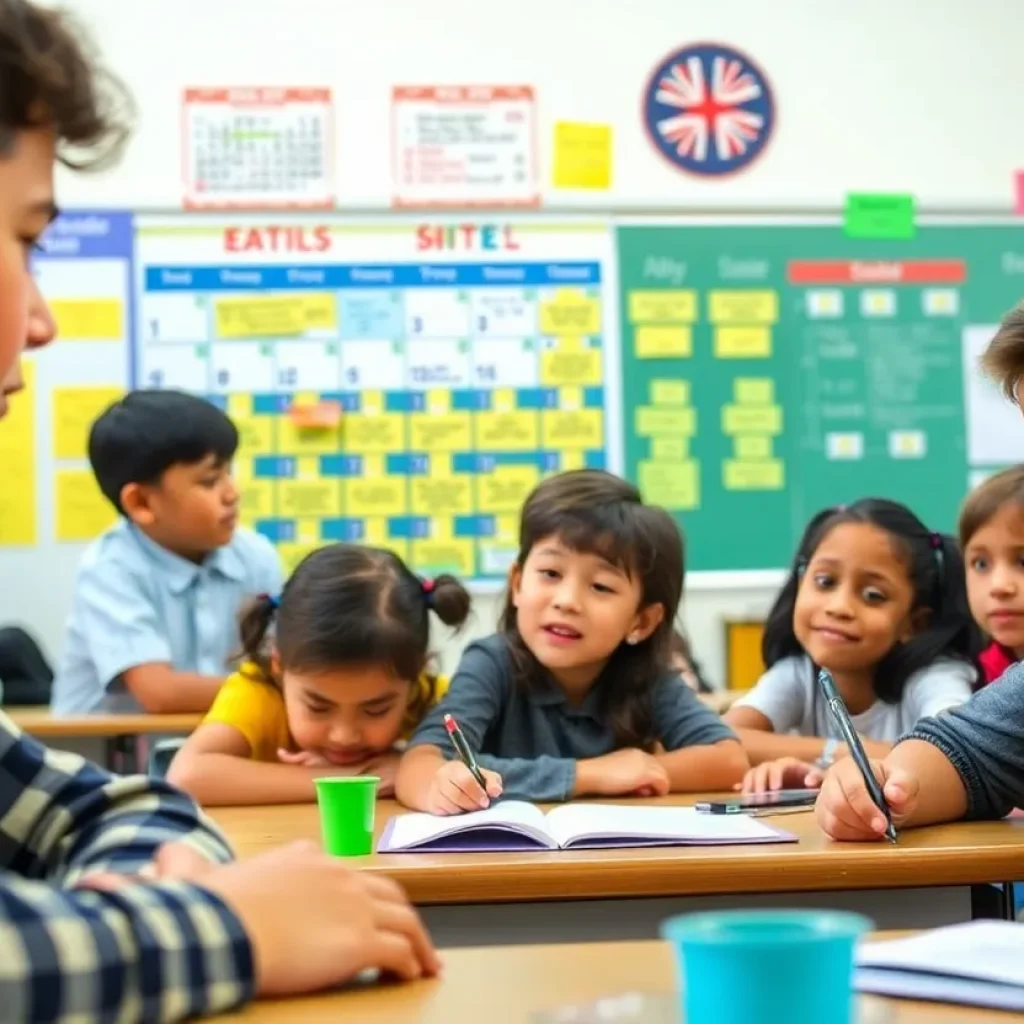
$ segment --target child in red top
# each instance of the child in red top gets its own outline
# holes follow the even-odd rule
[[[972,616],[991,641],[979,658],[986,684],[999,679],[1008,668],[1024,657],[1024,466],[1018,466],[990,477],[969,494],[961,510],[959,532],[965,562],[968,598]]]

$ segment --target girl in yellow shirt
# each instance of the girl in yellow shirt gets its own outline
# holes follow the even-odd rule
[[[244,613],[240,625],[244,659],[238,671],[227,678],[203,722],[184,744],[169,769],[168,779],[206,805],[295,803],[315,800],[314,779],[322,776],[372,774],[381,777],[380,796],[392,796],[399,755],[395,745],[409,736],[425,712],[442,697],[447,681],[427,673],[430,610],[446,625],[459,627],[469,614],[470,596],[452,575],[421,581],[394,553],[361,545],[335,544],[316,550],[300,563],[279,597],[260,595]]]

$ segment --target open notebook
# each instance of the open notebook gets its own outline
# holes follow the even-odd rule
[[[577,848],[615,848],[688,845],[721,845],[796,841],[796,837],[743,815],[705,815],[690,807],[621,806],[586,803],[565,804],[545,813],[533,804],[510,800],[500,801],[488,809],[457,816],[439,817],[423,813],[410,813],[391,817],[379,842],[378,852],[444,852],[546,850]]]
[[[941,928],[898,940],[865,944],[858,950],[855,986],[859,991],[881,995],[945,1002],[1024,1012],[1024,924],[984,920]]]

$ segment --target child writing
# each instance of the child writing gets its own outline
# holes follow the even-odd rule
[[[450,575],[421,581],[391,552],[353,544],[335,544],[318,549],[301,562],[277,599],[267,594],[256,598],[241,620],[244,664],[225,683],[200,727],[189,737],[171,765],[168,778],[206,805],[291,803],[315,800],[314,779],[324,776],[374,774],[382,779],[378,795],[392,795],[398,763],[397,741],[407,738],[426,710],[440,697],[445,681],[426,674],[430,611],[448,626],[460,626],[469,614],[470,598],[463,586]]]
[[[398,798],[408,806],[444,815],[482,808],[499,796],[554,802],[584,795],[661,795],[671,791],[729,789],[741,779],[748,763],[734,736],[670,667],[672,626],[681,596],[684,576],[682,538],[672,518],[661,509],[644,505],[636,488],[611,474],[581,469],[544,480],[528,498],[521,516],[518,555],[512,568],[500,632],[467,648],[443,703],[427,715],[403,757],[396,786]],[[485,774],[486,793],[454,754],[442,721],[446,712],[455,717]]]
[[[991,477],[976,488],[965,501],[960,515],[959,532],[966,568],[967,593],[971,612],[976,623],[990,639],[990,644],[979,657],[985,683],[993,682],[1024,656],[1024,466],[1018,466]]]
[[[986,687],[967,704],[922,722],[882,760],[871,762],[898,829],[964,819],[998,819],[1024,803],[1024,668],[1018,663],[1008,669],[997,685]],[[871,800],[862,778],[852,763],[840,762],[827,774],[815,810],[820,827],[834,839],[847,841],[879,839],[884,833],[885,819]],[[1000,384],[1003,393],[1019,407],[1024,373],[1024,302],[1007,313],[982,359],[983,370]],[[967,515],[981,489],[969,498],[961,518],[961,532],[967,532],[973,524]],[[973,532],[968,546],[982,538],[981,530]]]
[[[921,718],[968,701],[977,673],[972,657],[978,645],[967,607],[962,560],[954,540],[929,531],[904,505],[881,499],[863,499],[848,507],[829,508],[814,517],[803,535],[789,576],[766,622],[762,653],[768,669],[753,690],[732,707],[724,718],[738,732],[753,766],[742,782],[747,791],[819,785],[825,768],[848,752],[815,682],[819,667],[830,671],[869,756],[885,756],[892,744]]]

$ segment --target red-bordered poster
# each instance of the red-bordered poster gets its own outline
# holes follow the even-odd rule
[[[537,206],[540,198],[535,93],[530,86],[398,86],[392,91],[392,173],[395,205],[424,207]]]
[[[332,93],[326,88],[234,87],[230,88],[188,88],[183,95],[183,163],[184,205],[191,209],[268,208],[330,208],[334,201]]]

